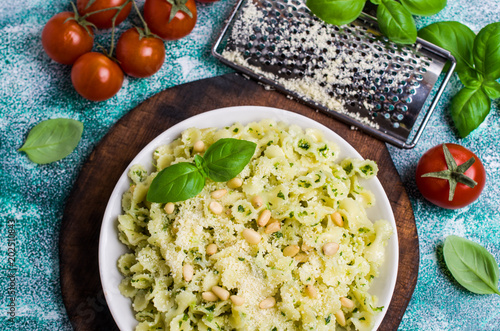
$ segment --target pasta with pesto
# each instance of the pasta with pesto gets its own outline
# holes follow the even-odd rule
[[[336,144],[325,140],[320,131],[268,120],[244,125],[238,123],[222,129],[211,128],[205,129],[190,128],[170,144],[158,147],[153,154],[155,170],[149,174],[142,165],[133,165],[128,172],[132,184],[122,199],[123,214],[118,217],[119,239],[131,250],[118,259],[118,267],[124,277],[120,285],[121,294],[131,299],[138,323],[136,330],[334,330],[338,324],[348,329],[372,330],[374,316],[383,308],[377,306],[377,298],[368,292],[372,281],[384,260],[385,246],[394,229],[384,220],[370,221],[365,210],[376,203],[374,194],[362,186],[363,180],[376,176],[378,169],[374,161],[347,158],[340,161],[340,152]],[[207,147],[222,138],[236,138],[255,142],[258,146],[250,162],[232,183],[207,181],[201,193],[193,198],[173,204],[150,203],[146,199],[148,188],[158,171],[178,162],[192,162],[196,153],[203,153],[201,145]]]

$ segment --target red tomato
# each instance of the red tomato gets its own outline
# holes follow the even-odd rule
[[[86,8],[90,0],[77,0],[77,6],[79,14],[83,16],[85,14],[108,8],[118,7],[124,4],[128,0],[96,0],[90,7]],[[112,27],[112,20],[113,16],[117,13],[117,10],[108,10],[99,13],[93,14],[87,17],[86,20],[94,24],[97,28],[102,29],[107,29]],[[122,22],[126,19],[130,12],[132,7],[132,3],[131,2],[125,6],[117,17],[115,22],[115,26],[119,25]]]
[[[153,33],[166,40],[175,40],[186,36],[192,31],[196,23],[197,15],[196,5],[194,0],[172,0],[178,5],[174,6],[165,0],[146,0],[144,7],[144,17],[149,27]],[[181,5],[184,4],[188,8],[192,15],[191,17],[181,9],[179,11],[179,5]],[[172,8],[176,12],[175,15],[169,23],[169,20]]]
[[[72,64],[82,55],[92,50],[94,37],[92,29],[88,26],[88,31],[74,19],[66,20],[75,16],[73,12],[62,12],[52,17],[47,23],[42,32],[42,44],[47,55],[55,61],[64,64]]]
[[[159,70],[163,64],[165,57],[165,47],[163,42],[161,39],[151,36],[141,36],[136,28],[131,28],[122,34],[117,44],[116,52],[116,56],[124,72],[131,76],[140,78],[151,76]]]
[[[453,197],[449,200],[450,188],[454,179],[445,179],[433,177],[436,172],[441,172],[449,169],[446,162],[445,153],[443,145],[436,146],[427,151],[421,158],[418,163],[416,171],[416,182],[420,191],[425,198],[434,204],[443,208],[450,209],[456,209],[464,207],[473,202],[478,198],[485,184],[486,178],[485,170],[483,165],[479,158],[473,153],[464,147],[456,144],[447,143],[446,146],[458,166],[465,163],[473,157],[474,161],[465,171],[459,168],[452,172],[448,177],[456,177],[457,173],[462,173],[477,183],[474,187],[470,187],[459,181],[465,181],[459,179]],[[423,177],[424,174],[435,173],[428,177]]]
[[[79,94],[85,98],[94,101],[101,101],[106,100],[114,96],[120,89],[123,83],[124,75],[119,65],[103,54],[95,52],[91,52],[83,55],[76,61],[72,68],[71,75],[71,79],[74,87]]]

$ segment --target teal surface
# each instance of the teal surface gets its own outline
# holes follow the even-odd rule
[[[3,0],[0,4],[0,278],[0,330],[70,330],[71,326],[61,299],[58,259],[58,239],[64,204],[81,167],[96,145],[115,122],[141,102],[164,89],[187,82],[231,72],[210,56],[210,47],[236,1],[226,0],[206,5],[198,3],[198,22],[192,34],[179,41],[166,43],[167,59],[160,72],[148,79],[126,78],[123,87],[115,97],[105,102],[96,103],[84,100],[73,89],[70,79],[70,68],[51,61],[43,51],[40,41],[41,31],[47,20],[56,13],[70,9],[69,2],[60,0]],[[447,235],[455,234],[475,241],[485,246],[500,262],[500,157],[499,146],[500,133],[498,100],[493,103],[493,110],[481,127],[467,138],[460,141],[450,125],[449,101],[462,85],[454,76],[420,142],[414,150],[404,151],[390,147],[390,152],[409,193],[415,213],[420,243],[420,269],[417,286],[400,326],[400,330],[500,330],[500,296],[471,294],[452,279],[443,262],[442,245]],[[477,202],[468,207],[455,211],[443,210],[424,201],[414,184],[414,171],[418,159],[427,149],[443,142],[456,142],[469,148],[482,159],[488,174],[485,190]],[[49,165],[34,165],[24,154],[16,151],[23,143],[30,129],[42,120],[62,117],[81,120],[85,126],[82,140],[75,151],[63,160]],[[440,20],[457,20],[478,31],[488,23],[500,21],[500,0],[452,0],[440,14],[417,21],[419,28]],[[95,37],[100,44],[109,45],[109,33]],[[137,19],[133,15],[118,31],[128,28]],[[15,305],[15,318],[8,315],[13,301]],[[10,265],[9,255],[15,255],[15,265]]]

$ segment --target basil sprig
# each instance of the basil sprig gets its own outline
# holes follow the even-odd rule
[[[392,0],[370,0],[373,4],[378,5],[377,12],[377,18],[381,32],[394,42],[402,44],[411,44],[416,42],[417,33],[415,23],[412,15],[428,16],[436,14],[446,6],[446,0],[402,0],[399,2]],[[350,23],[356,19],[360,14],[367,0],[307,0],[306,4],[313,14],[327,23],[335,25],[342,25]]]
[[[497,81],[500,77],[500,22],[487,25],[476,35],[466,26],[458,22],[438,22],[421,29],[418,34],[422,38],[427,40],[449,51],[455,58],[457,62],[456,71],[461,81],[465,87],[454,96],[451,103],[451,113],[454,124],[462,138],[466,137],[482,123],[491,110],[491,99],[500,98],[500,85]]]
[[[183,201],[198,195],[202,190],[205,185],[206,179],[209,178],[216,182],[222,182],[227,181],[237,176],[249,162],[254,154],[257,146],[255,143],[249,141],[230,138],[223,138],[211,145],[206,151],[204,156],[196,155],[194,159],[194,163],[181,162],[168,167],[160,171],[151,183],[147,196],[147,200],[151,202],[163,203]]]
[[[494,257],[482,246],[472,241],[453,235],[446,238],[443,249],[443,253],[446,265],[455,279],[464,287],[470,291],[479,294],[500,294],[498,287],[499,275],[499,267]]]
[[[45,164],[54,162],[62,159],[71,153],[77,146],[81,138],[83,130],[83,123],[72,119],[59,118],[57,119],[52,119],[41,122],[31,129],[23,146],[17,151],[22,151],[26,153],[29,159],[33,162],[39,164]]]

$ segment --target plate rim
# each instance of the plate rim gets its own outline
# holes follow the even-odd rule
[[[117,307],[111,299],[111,295],[117,294],[128,302],[131,315],[130,321],[137,324],[132,307],[132,301],[121,294],[118,289],[118,284],[111,286],[105,274],[113,267],[116,273],[120,282],[123,278],[116,265],[116,258],[112,267],[105,266],[105,246],[110,238],[106,236],[109,231],[106,227],[112,226],[114,235],[111,239],[121,246],[123,252],[129,251],[118,239],[116,227],[116,215],[111,209],[117,205],[111,203],[118,198],[120,211],[124,182],[129,183],[128,172],[131,166],[140,163],[138,160],[146,159],[152,159],[152,154],[155,149],[162,144],[170,143],[174,139],[179,136],[181,132],[191,127],[205,128],[212,127],[222,128],[227,124],[231,125],[236,122],[244,124],[269,118],[286,123],[290,125],[295,124],[303,129],[314,128],[320,129],[325,135],[325,139],[332,141],[339,146],[341,158],[346,156],[364,159],[354,147],[332,129],[310,118],[292,111],[271,107],[246,105],[248,106],[234,106],[219,108],[204,112],[185,119],[168,128],[154,138],[142,148],[127,166],[118,179],[108,200],[102,220],[99,236],[98,255],[99,275],[105,299],[114,320],[120,330],[129,330],[130,324],[124,325],[122,311],[117,311]],[[376,315],[373,330],[377,329],[383,321],[392,299],[397,280],[399,257],[399,247],[397,229],[393,211],[387,195],[378,178],[375,177],[367,181],[379,188],[383,193],[382,199],[377,198],[377,205],[381,205],[381,199],[386,208],[389,216],[387,220],[391,225],[393,232],[389,241],[394,247],[389,253],[386,245],[386,256],[384,264],[388,263],[387,258],[388,253],[392,254],[393,263],[389,280],[389,295],[382,311]],[[216,118],[222,118],[223,123],[217,126],[200,124],[201,123],[211,123]],[[149,164],[146,167],[151,169],[153,165]],[[236,116],[241,118],[237,120],[232,118]],[[263,117],[262,113],[271,114]],[[304,124],[297,124],[297,122],[304,121]],[[191,125],[192,121],[199,125]],[[225,118],[226,113],[232,113]],[[331,135],[334,139],[326,136]],[[374,282],[381,278],[377,277]]]

